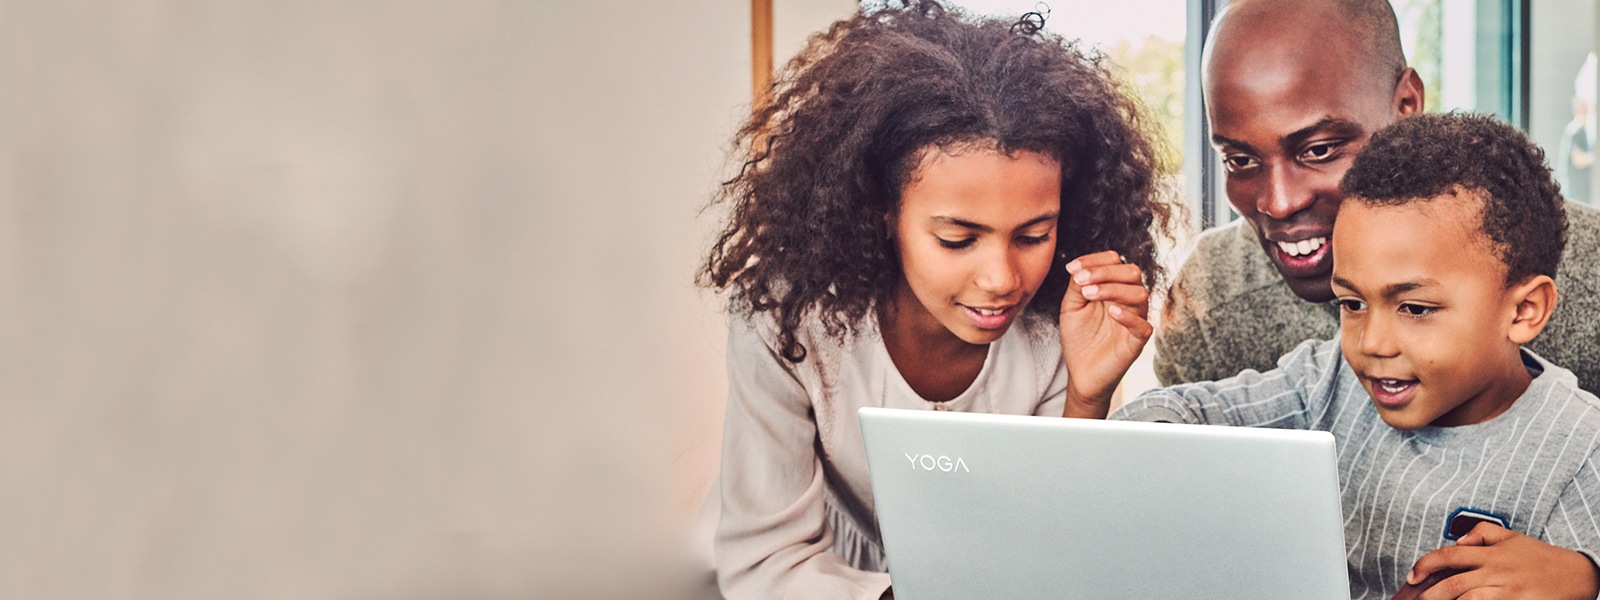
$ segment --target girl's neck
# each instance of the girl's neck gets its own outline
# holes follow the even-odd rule
[[[988,354],[988,345],[973,345],[959,338],[929,313],[903,282],[892,301],[880,306],[877,311],[880,332],[891,359],[907,383],[923,398],[932,401],[945,401],[957,397],[975,381]]]

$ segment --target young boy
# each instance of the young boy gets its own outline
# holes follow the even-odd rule
[[[1333,233],[1333,285],[1342,318],[1339,340],[1304,342],[1267,373],[1248,371],[1228,380],[1174,387],[1145,393],[1112,416],[1119,419],[1329,430],[1337,440],[1352,598],[1455,598],[1476,589],[1468,598],[1595,598],[1600,585],[1596,561],[1600,536],[1600,399],[1579,389],[1574,375],[1521,347],[1539,334],[1558,303],[1553,277],[1566,239],[1566,213],[1542,154],[1520,131],[1487,117],[1453,114],[1411,116],[1374,135],[1350,167],[1341,184],[1345,195]]]

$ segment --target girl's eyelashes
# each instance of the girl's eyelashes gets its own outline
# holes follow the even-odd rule
[[[977,241],[975,237],[952,240],[935,236],[941,246],[948,249],[963,249],[971,246]],[[1034,236],[1016,236],[1017,244],[1024,246],[1035,246],[1047,243],[1052,240],[1052,234],[1047,233],[1042,235]]]

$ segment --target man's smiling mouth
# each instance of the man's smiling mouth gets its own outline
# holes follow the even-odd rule
[[[1296,242],[1276,242],[1278,246],[1284,253],[1296,258],[1300,258],[1312,255],[1322,248],[1328,241],[1327,237],[1316,237]]]

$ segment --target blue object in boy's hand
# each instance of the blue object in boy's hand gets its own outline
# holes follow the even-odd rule
[[[1459,507],[1448,516],[1443,538],[1454,541],[1471,532],[1474,527],[1481,523],[1488,522],[1510,530],[1508,519],[1488,511],[1464,507]]]

